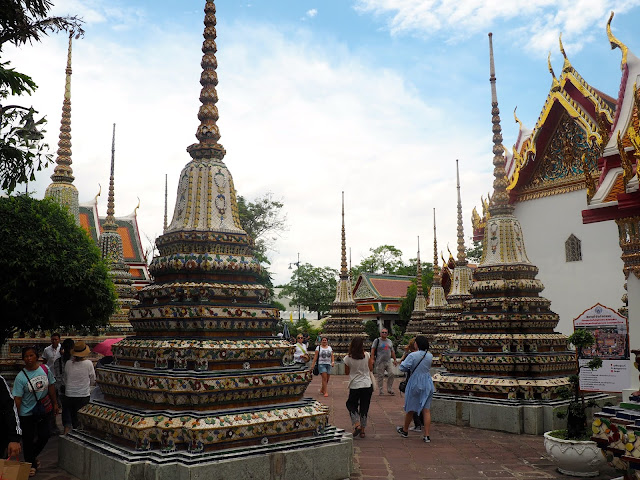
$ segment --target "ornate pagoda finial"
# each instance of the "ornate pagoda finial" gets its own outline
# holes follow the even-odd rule
[[[198,143],[190,145],[187,149],[192,158],[212,157],[221,161],[226,152],[223,146],[219,144],[220,132],[216,122],[219,118],[218,110],[216,106],[218,99],[216,88],[218,81],[216,70],[217,66],[216,51],[217,53],[216,38],[216,8],[213,0],[207,0],[205,7],[204,32],[204,39],[202,49],[203,55],[201,63],[202,70],[200,81],[202,87],[199,98],[201,103],[198,114],[200,122],[196,135]]]
[[[417,258],[417,273],[416,277],[417,287],[417,295],[423,295],[422,277],[422,273],[420,257],[420,248],[419,235],[417,238],[418,243]]]
[[[344,209],[344,190],[342,193],[342,218],[341,241],[341,265],[340,278],[349,278],[349,273],[347,269],[346,248],[346,236],[345,232]]]
[[[114,231],[118,229],[116,224],[114,215],[115,211],[114,188],[114,174],[115,152],[115,122],[113,126],[112,142],[111,157],[111,165],[109,189],[107,207],[107,216],[103,225],[104,229]]]
[[[437,235],[436,226],[436,210],[434,207],[433,211],[433,215],[434,245],[434,254],[433,271],[434,273],[432,285],[441,286],[441,275],[438,263]]]
[[[623,70],[627,62],[628,49],[626,45],[619,41],[612,33],[611,26],[611,22],[614,16],[614,12],[611,11],[610,17],[607,23],[606,29],[608,38],[612,49],[620,48],[622,55],[621,66],[621,70]]]
[[[509,202],[509,197],[506,188],[508,184],[505,169],[506,162],[504,156],[504,151],[502,145],[502,137],[496,87],[496,83],[492,37],[492,33],[489,33],[490,59],[490,80],[492,96],[492,115],[493,147],[494,181],[493,183],[494,191],[489,208],[491,216],[499,214],[509,214],[513,212],[513,207]]]
[[[76,223],[79,224],[79,210],[78,193],[77,189],[73,184],[74,178],[71,166],[72,162],[71,137],[71,77],[72,71],[71,64],[73,31],[69,35],[67,60],[65,72],[65,91],[64,96],[57,154],[56,159],[56,165],[51,176],[53,183],[49,185],[44,196],[55,199],[58,203],[69,208],[70,213],[74,216]]]
[[[164,216],[163,233],[166,233],[168,219],[167,214],[168,192],[167,183],[167,174],[165,174],[165,197],[164,212]]]
[[[459,173],[459,162],[456,158],[456,167],[457,189],[457,261],[457,265],[467,265],[464,237],[463,223],[461,199],[461,193]]]

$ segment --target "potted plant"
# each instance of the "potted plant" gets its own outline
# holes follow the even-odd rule
[[[584,358],[584,349],[592,346],[595,342],[594,336],[588,331],[584,329],[578,329],[568,337],[568,342],[576,348],[576,373],[569,377],[570,387],[560,391],[560,396],[570,401],[565,409],[560,410],[555,413],[560,418],[567,418],[567,429],[551,431],[544,434],[546,452],[558,463],[558,471],[566,475],[585,477],[598,475],[600,466],[604,463],[604,458],[600,449],[596,443],[590,440],[591,430],[587,424],[587,409],[598,405],[593,399],[587,400],[581,390],[579,374],[581,369],[587,368],[593,370],[600,368],[603,361],[598,357],[594,357],[585,365],[580,366],[580,360]]]

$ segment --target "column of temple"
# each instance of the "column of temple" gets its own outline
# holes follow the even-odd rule
[[[140,304],[131,308],[129,319],[136,333],[113,346],[115,363],[97,369],[97,382],[106,397],[83,408],[79,414],[86,431],[73,433],[70,441],[93,442],[140,452],[176,452],[175,460],[182,463],[203,452],[244,447],[244,456],[252,453],[250,448],[326,435],[329,409],[312,399],[302,398],[312,374],[304,365],[292,365],[292,345],[272,335],[279,318],[278,310],[269,303],[269,290],[257,282],[262,268],[254,255],[254,241],[240,225],[233,178],[223,160],[227,152],[219,142],[217,96],[216,21],[214,0],[206,0],[199,118],[196,136],[198,142],[186,148],[191,158],[180,174],[175,209],[171,223],[156,242],[159,253],[149,266],[155,281],[139,291]],[[289,443],[287,449],[296,448],[299,443]]]
[[[460,332],[452,336],[452,350],[443,353],[442,362],[448,372],[434,375],[434,383],[439,393],[493,397],[503,399],[547,400],[556,397],[558,388],[569,385],[568,376],[574,373],[574,354],[568,350],[566,336],[553,332],[560,318],[550,310],[550,301],[538,295],[545,287],[536,277],[538,270],[528,259],[520,223],[513,213],[514,208],[509,202],[497,94],[492,42],[490,33],[490,79],[492,95],[494,190],[489,209],[490,217],[485,228],[482,259],[474,274],[474,282],[470,289],[473,298],[464,302],[464,309],[458,321]]]
[[[323,331],[332,347],[336,361],[344,357],[348,352],[349,344],[354,337],[359,336],[364,339],[365,345],[369,343],[362,321],[358,313],[357,306],[353,298],[350,276],[347,268],[346,251],[346,239],[344,215],[344,192],[342,192],[342,218],[341,241],[341,264],[340,277],[337,286],[335,299],[332,303]]]

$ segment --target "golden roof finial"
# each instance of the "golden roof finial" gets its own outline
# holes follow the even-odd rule
[[[563,72],[569,72],[572,68],[571,64],[568,59],[567,55],[564,49],[562,41],[562,33],[560,33],[559,38],[559,45],[560,51],[564,57]]]
[[[141,205],[141,201],[139,197],[137,197],[138,201],[138,203],[134,210],[134,216],[137,216],[137,211],[140,207]]]
[[[98,200],[98,198],[101,194],[101,185],[99,182],[98,186],[99,184],[99,190],[95,197],[94,198],[94,203],[97,204]]]
[[[553,78],[553,79],[557,81],[550,59],[551,57],[551,53],[549,50],[548,57],[548,68]]]
[[[217,53],[216,38],[216,8],[213,0],[207,0],[205,7],[204,30],[204,39],[202,49],[203,55],[201,63],[202,70],[200,81],[202,87],[199,98],[201,103],[198,114],[200,122],[196,135],[199,142],[189,146],[187,150],[193,158],[212,157],[222,161],[226,152],[223,146],[219,144],[220,132],[216,122],[219,118],[218,110],[216,106],[218,99],[216,88],[218,81],[216,70],[217,66],[216,51]]]
[[[626,65],[627,61],[628,48],[613,35],[611,28],[611,22],[614,16],[614,12],[612,10],[608,21],[606,29],[608,38],[612,49],[620,48],[622,55],[621,66],[621,70],[623,70],[625,65]]]
[[[516,111],[517,113],[517,105],[514,109],[513,114],[515,122],[519,124],[519,129],[521,130],[523,126],[522,122],[520,120],[517,116]]]

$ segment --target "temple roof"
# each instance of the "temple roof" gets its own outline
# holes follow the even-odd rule
[[[364,272],[359,275],[354,288],[354,297],[356,300],[363,299],[379,299],[383,300],[395,299],[397,300],[406,297],[408,289],[415,277],[383,274],[376,274]]]

